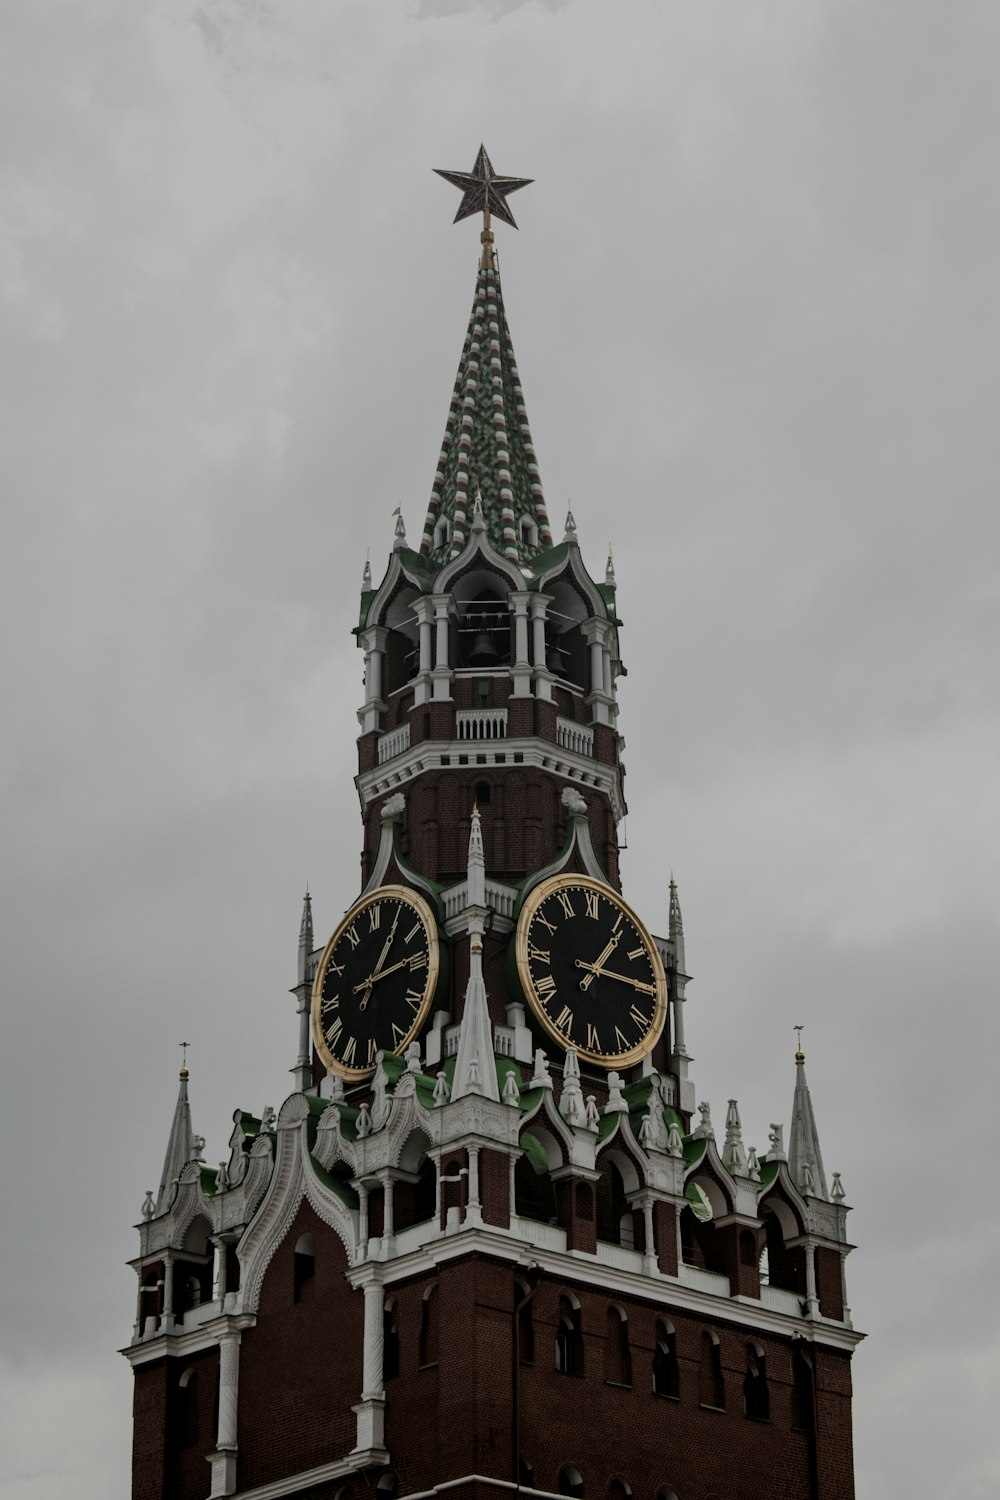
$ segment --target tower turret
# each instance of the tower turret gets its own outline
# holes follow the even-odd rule
[[[788,1147],[789,1170],[796,1187],[805,1195],[829,1200],[829,1196],[811,1097],[805,1073],[805,1056],[800,1042],[795,1055],[796,1075]]]
[[[188,1087],[189,1071],[186,1064],[186,1052],[188,1044],[184,1042],[184,1060],[180,1069],[178,1094],[172,1119],[159,1187],[155,1202],[155,1214],[161,1214],[169,1205],[175,1185],[183,1169],[195,1156],[195,1138],[192,1132]]]

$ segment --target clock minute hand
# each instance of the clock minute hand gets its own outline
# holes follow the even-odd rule
[[[401,905],[397,907],[397,912],[391,928],[373,972],[363,984],[356,986],[354,992],[357,993],[358,989],[363,989],[365,993],[360,1003],[360,1009],[364,1011],[370,998],[373,985],[376,979],[380,977],[382,972],[382,967],[390,950],[402,909]]]
[[[386,977],[401,968],[411,964],[411,957],[407,957],[374,974],[370,978],[354,986],[352,992],[357,993],[373,985],[376,980]]]
[[[581,960],[576,960],[577,966],[586,969],[594,971],[593,977],[606,977],[629,985],[639,992],[655,995],[656,991],[655,985],[634,979],[629,976],[613,972],[602,967],[598,971],[596,965],[590,965]]]

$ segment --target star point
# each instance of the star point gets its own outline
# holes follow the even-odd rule
[[[488,229],[491,216],[514,228],[518,227],[506,201],[508,195],[531,183],[534,179],[523,179],[496,174],[483,145],[480,146],[472,171],[467,173],[440,169],[433,170],[464,193],[453,223],[480,212],[484,214],[484,228]]]

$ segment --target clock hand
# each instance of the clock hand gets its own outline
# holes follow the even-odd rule
[[[594,979],[602,973],[604,963],[612,954],[621,938],[622,934],[620,931],[613,934],[611,938],[596,960],[592,965],[584,964],[581,960],[577,960],[577,964],[590,970],[586,977],[580,981],[580,990],[587,990]]]
[[[630,985],[639,992],[655,995],[656,991],[655,985],[640,981],[625,975],[616,973],[603,968],[598,969],[596,965],[587,964],[582,960],[576,959],[576,966],[591,971],[591,977],[607,977]]]
[[[381,975],[383,965],[391,947],[402,910],[402,905],[397,905],[397,913],[374,970],[362,986],[355,986],[355,994],[359,988],[364,989],[365,993],[360,1003],[359,1009],[364,1010],[370,998],[374,981]]]
[[[393,964],[377,973],[374,973],[369,979],[358,984],[353,987],[353,992],[357,993],[367,988],[371,987],[374,981],[386,977],[401,968],[411,964],[411,958],[407,957]]]

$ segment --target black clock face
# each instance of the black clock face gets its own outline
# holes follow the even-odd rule
[[[374,1069],[379,1051],[403,1052],[425,1021],[437,979],[439,958],[436,925],[430,908],[418,894],[402,886],[385,886],[359,901],[348,913],[328,943],[314,981],[312,1001],[313,1036],[318,1053],[329,1070],[353,1081],[368,1076]]]
[[[550,878],[530,894],[517,923],[516,955],[521,981],[533,1010],[548,1033],[565,1047],[575,1047],[581,1058],[612,1068],[630,1065],[648,1052],[662,1031],[666,1010],[666,982],[658,951],[643,925],[619,896],[587,876]]]

